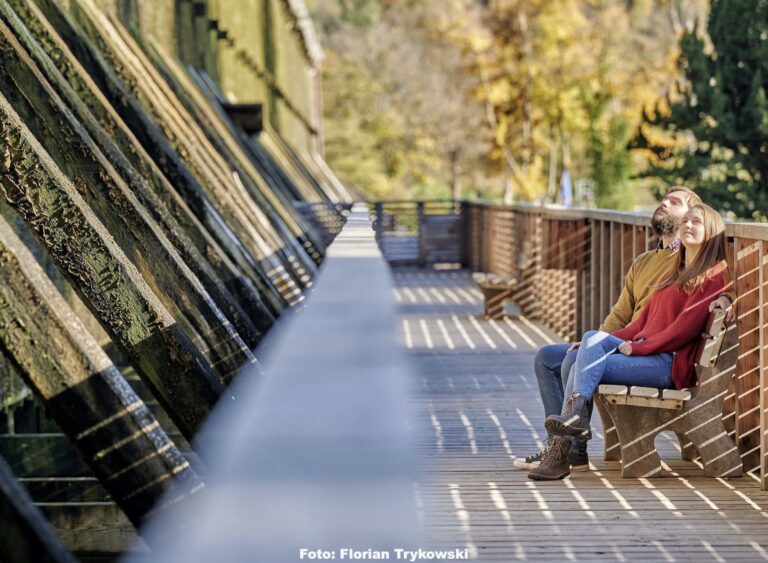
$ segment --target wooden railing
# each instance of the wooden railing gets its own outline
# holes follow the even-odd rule
[[[301,552],[344,548],[383,550],[398,546],[415,546],[419,540],[417,512],[412,495],[415,461],[408,407],[410,368],[397,336],[396,310],[391,276],[375,241],[366,207],[354,206],[340,234],[329,247],[323,265],[302,308],[282,316],[257,353],[263,360],[263,374],[253,367],[246,368],[228,390],[194,443],[207,465],[206,492],[198,500],[182,505],[178,514],[165,513],[141,532],[153,549],[152,561],[295,561],[314,558]],[[129,561],[148,561],[145,553]]]
[[[453,205],[462,212],[465,236],[463,264],[473,270],[515,277],[520,285],[518,304],[525,315],[553,329],[566,340],[578,339],[585,331],[599,326],[620,294],[625,276],[634,258],[658,244],[650,226],[649,215],[601,210],[570,210],[528,206],[505,206],[473,201]],[[727,430],[734,434],[747,472],[760,480],[763,489],[768,489],[768,468],[766,463],[768,420],[768,382],[766,378],[766,334],[765,321],[768,293],[766,286],[768,254],[768,224],[746,223],[728,223],[728,259],[738,298],[739,357],[736,375],[725,400],[724,417]]]
[[[524,292],[519,304],[525,314],[552,328],[568,340],[576,339],[586,330],[599,326],[622,291],[624,277],[635,257],[656,246],[657,240],[651,231],[648,215],[597,210],[557,210],[538,207],[502,206],[474,202],[467,205],[470,255],[467,263],[472,269],[515,276],[522,281]],[[726,397],[724,417],[728,431],[734,434],[747,472],[760,479],[763,489],[768,488],[766,460],[768,420],[764,412],[768,406],[765,345],[766,279],[766,249],[768,238],[768,224],[732,223],[727,225],[728,256],[738,300],[739,357],[736,376]]]
[[[377,202],[370,205],[377,241],[387,261],[393,264],[405,265],[410,264],[423,265],[439,262],[464,263],[466,259],[466,250],[464,244],[466,238],[464,217],[467,215],[462,211],[462,202],[448,200],[422,202],[410,201],[397,201]]]

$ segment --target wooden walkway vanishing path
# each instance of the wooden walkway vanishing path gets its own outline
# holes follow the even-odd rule
[[[665,464],[665,476],[657,479],[621,479],[618,463],[602,461],[602,430],[595,412],[595,438],[590,444],[591,470],[557,482],[535,482],[512,466],[512,458],[538,450],[546,436],[543,426],[543,411],[532,365],[537,348],[559,340],[557,336],[522,317],[489,322],[481,318],[482,300],[467,271],[437,272],[431,270],[395,269],[394,273],[402,336],[415,364],[417,396],[414,402],[420,460],[423,473],[415,489],[426,536],[423,543],[427,549],[466,547],[478,560],[621,561],[768,561],[768,495],[750,475],[737,480],[705,479],[696,463],[681,461],[675,436],[662,433],[655,443]]]

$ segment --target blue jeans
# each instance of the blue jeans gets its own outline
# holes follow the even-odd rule
[[[566,354],[569,344],[555,344],[540,348],[534,360],[534,368],[544,409],[545,417],[555,414],[560,414],[564,398],[564,390],[571,368],[576,358],[576,351]]]
[[[573,365],[576,359],[577,351],[566,353],[571,344],[554,344],[540,348],[534,360],[534,369],[545,413],[545,417],[561,413],[564,400],[564,389]],[[586,441],[574,441],[571,448],[580,454],[584,454],[587,448]]]
[[[623,340],[601,331],[588,331],[582,339],[571,375],[567,382],[564,395],[566,399],[574,390],[590,399],[600,383],[632,385],[661,388],[674,388],[671,375],[673,355],[669,353],[662,353],[646,356],[626,356],[616,350]],[[566,407],[563,401],[562,408]]]

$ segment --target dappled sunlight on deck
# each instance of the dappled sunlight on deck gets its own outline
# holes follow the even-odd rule
[[[424,474],[414,488],[426,532],[426,547],[465,547],[480,560],[597,560],[632,561],[640,559],[663,561],[706,560],[768,560],[768,493],[761,492],[757,478],[746,476],[740,479],[705,479],[699,463],[680,460],[680,447],[673,433],[661,433],[654,443],[663,461],[663,476],[655,479],[622,479],[619,463],[602,461],[604,433],[596,412],[593,419],[595,437],[589,444],[591,471],[575,473],[561,482],[528,481],[526,472],[512,468],[512,458],[532,453],[544,446],[543,412],[532,364],[538,347],[562,340],[549,330],[521,316],[491,322],[482,318],[483,302],[467,271],[443,272],[413,269],[394,269],[395,297],[400,306],[400,332],[417,369],[415,409],[419,422],[418,447]]]

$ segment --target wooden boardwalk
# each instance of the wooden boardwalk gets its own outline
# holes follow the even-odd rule
[[[621,479],[618,463],[602,461],[602,430],[597,413],[595,438],[590,444],[592,472],[574,474],[564,481],[540,483],[527,479],[526,472],[512,468],[511,458],[539,450],[545,437],[542,407],[532,367],[535,351],[543,344],[559,341],[557,336],[522,317],[489,322],[480,318],[483,303],[468,273],[396,268],[394,273],[402,336],[415,364],[417,436],[423,474],[415,488],[426,535],[425,548],[463,547],[480,560],[737,561],[768,561],[768,496],[750,476],[735,480],[705,479],[696,463],[682,462],[674,435],[661,434],[655,442],[667,469],[663,478],[649,480]]]

